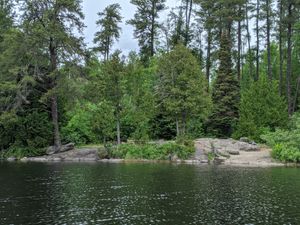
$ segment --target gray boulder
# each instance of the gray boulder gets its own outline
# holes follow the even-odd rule
[[[56,153],[60,153],[72,150],[74,150],[75,146],[75,144],[73,143],[69,143],[65,145],[62,145],[60,149],[58,150],[53,146],[48,147],[46,150],[46,154],[48,155],[52,155]]]
[[[221,156],[226,158],[230,158],[230,155],[239,155],[241,151],[259,151],[260,147],[255,143],[248,143],[249,140],[245,138],[239,141],[231,139],[222,139],[206,138],[203,138],[196,140],[195,145],[196,149],[195,158],[200,160],[200,156],[207,155],[211,153],[213,153],[217,155],[217,156]]]
[[[100,159],[109,159],[110,157],[109,158],[109,153],[107,149],[103,147],[104,148],[99,148],[98,150],[98,154]]]
[[[10,157],[6,159],[8,160],[6,161],[12,162],[17,160],[17,158],[15,157]]]

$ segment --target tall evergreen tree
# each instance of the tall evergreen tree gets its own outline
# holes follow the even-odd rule
[[[227,30],[223,30],[221,37],[219,56],[219,62],[220,64],[217,72],[217,76],[214,85],[213,89],[212,98],[214,104],[212,113],[209,119],[208,126],[208,132],[219,137],[227,137],[231,135],[234,127],[238,119],[239,115],[238,111],[239,105],[240,94],[239,93],[239,85],[236,76],[232,70],[231,47],[231,42],[229,34]]]
[[[98,45],[94,49],[99,52],[103,55],[105,60],[108,60],[110,55],[111,49],[115,41],[117,41],[120,37],[121,28],[118,24],[122,21],[122,17],[120,12],[121,8],[122,7],[118,4],[113,4],[106,7],[103,12],[99,12],[98,14],[99,18],[96,22],[96,24],[100,27],[100,31],[96,32],[95,34],[94,43]]]
[[[84,17],[82,11],[81,4],[81,0],[30,0],[24,2],[22,7],[24,24],[23,26],[26,34],[32,37],[32,46],[28,46],[33,55],[39,55],[42,48],[43,50],[43,54],[47,55],[48,64],[47,75],[44,80],[47,84],[48,93],[45,98],[50,100],[52,122],[54,127],[53,136],[54,147],[55,151],[60,151],[61,147],[61,141],[59,125],[58,96],[56,88],[60,73],[60,67],[66,64],[74,64],[76,59],[81,60],[78,56],[83,54],[82,47],[82,38],[78,38],[73,32],[76,28],[80,33],[84,26],[82,21]]]
[[[216,26],[216,22],[217,24],[215,13],[217,9],[216,8],[216,1],[198,0],[194,2],[199,6],[199,8],[196,12],[196,15],[197,21],[202,23],[206,34],[206,53],[205,66],[205,70],[206,78],[209,83],[211,76],[211,74],[213,57],[214,41],[216,34],[215,35]],[[207,85],[208,89],[209,91],[209,85]]]
[[[157,39],[158,35],[158,30],[160,26],[158,21],[159,13],[165,9],[165,4],[166,0],[131,0],[131,3],[137,7],[137,10],[134,16],[135,17],[127,22],[135,27],[134,34],[135,38],[138,39],[138,42],[141,49],[141,54],[143,57],[144,61],[146,61],[155,54],[155,43]]]
[[[260,17],[260,0],[257,0],[256,7],[256,25],[255,29],[256,35],[256,80],[260,79],[259,78],[259,74],[260,68],[259,70],[260,64],[260,23],[259,25]]]

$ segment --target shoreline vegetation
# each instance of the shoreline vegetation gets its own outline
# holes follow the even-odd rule
[[[233,140],[247,137],[257,143],[268,144],[273,150],[271,154],[276,161],[300,163],[300,70],[300,33],[294,31],[300,27],[300,4],[293,1],[281,1],[277,4],[271,1],[264,2],[219,0],[178,1],[178,7],[168,9],[166,0],[130,0],[136,9],[132,17],[125,20],[122,16],[121,4],[107,4],[97,16],[93,46],[88,46],[81,32],[85,27],[82,0],[55,0],[26,1],[4,0],[0,6],[0,157],[21,159],[45,154],[45,147],[51,146],[50,153],[61,154],[70,147],[63,144],[72,143],[77,146],[92,143],[117,143],[117,147],[105,145],[105,150],[99,153],[111,158],[163,160],[188,160],[196,156],[206,155],[203,160],[229,161],[240,160],[244,157],[254,160],[258,151],[252,153],[231,149],[237,147]],[[130,52],[114,49],[121,36],[123,23],[132,26],[134,35],[140,50]],[[192,141],[199,137],[234,138],[222,144],[221,138],[212,141],[203,140],[202,148],[195,148],[195,154]],[[149,144],[148,140],[176,140],[161,144]],[[120,144],[134,139],[141,145]],[[168,10],[163,21],[159,19],[163,12]],[[203,149],[210,149],[207,153],[200,154]],[[278,16],[279,20],[274,20],[274,15]],[[253,36],[257,38],[254,44]]]
[[[281,162],[272,158],[273,154],[271,149],[263,145],[259,145],[244,138],[239,141],[231,139],[224,139],[203,138],[193,141],[186,141],[183,143],[178,143],[175,141],[163,141],[143,143],[124,143],[119,146],[113,145],[109,146],[97,145],[93,144],[80,146],[58,153],[50,154],[46,155],[46,150],[40,152],[35,156],[26,156],[6,155],[5,160],[11,162],[15,161],[26,162],[91,162],[114,163],[166,163],[204,165],[221,165],[230,166],[253,167],[275,167],[294,166],[298,167],[300,165],[296,163]]]

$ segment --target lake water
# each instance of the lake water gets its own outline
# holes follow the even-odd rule
[[[212,224],[223,225],[257,224],[266,225],[300,224],[300,169],[294,168],[246,168],[161,164],[130,164],[66,163],[49,164],[37,163],[0,163],[0,224],[43,224],[47,225],[54,224],[159,224],[169,225],[196,224],[208,225]]]

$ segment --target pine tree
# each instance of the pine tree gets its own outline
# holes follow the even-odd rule
[[[209,92],[209,82],[211,77],[211,73],[213,57],[214,42],[216,34],[216,28],[217,20],[215,14],[217,9],[216,8],[216,1],[210,0],[198,0],[194,2],[199,6],[199,8],[196,12],[196,18],[198,22],[202,23],[206,34],[206,50],[205,69],[206,79],[208,83],[207,87]]]
[[[48,94],[44,97],[50,100],[51,114],[53,126],[54,127],[53,134],[54,147],[55,151],[60,151],[61,147],[61,141],[59,125],[58,96],[56,88],[58,79],[60,74],[60,66],[67,64],[75,64],[77,60],[81,60],[80,56],[84,54],[82,50],[82,38],[78,38],[73,31],[77,29],[80,33],[84,26],[82,21],[84,17],[81,8],[81,0],[30,0],[24,2],[22,6],[23,16],[23,28],[28,36],[32,37],[32,45],[28,47],[32,54],[37,57],[37,68],[39,65],[39,61],[47,60],[48,64],[47,75],[44,80],[47,84]]]
[[[217,73],[217,77],[214,84],[213,88],[212,99],[214,104],[213,111],[209,119],[208,124],[208,132],[215,136],[222,137],[227,137],[231,135],[234,127],[238,119],[239,115],[238,111],[240,95],[239,92],[239,85],[236,77],[232,70],[231,51],[231,43],[229,34],[225,29],[222,33],[220,45],[219,58],[219,67]]]
[[[120,34],[121,28],[118,24],[122,21],[122,17],[120,12],[121,8],[119,4],[113,4],[106,7],[103,12],[98,13],[99,18],[100,19],[96,21],[96,24],[100,27],[100,31],[96,32],[95,34],[94,43],[98,45],[93,49],[98,52],[99,52],[103,55],[105,60],[109,59],[110,52],[113,45],[115,41],[116,41],[120,38]]]
[[[131,3],[137,7],[137,10],[134,16],[135,17],[127,22],[135,27],[134,34],[135,38],[138,39],[138,42],[141,49],[141,54],[145,62],[146,61],[155,54],[155,41],[157,40],[158,32],[160,25],[157,19],[159,18],[159,13],[165,9],[165,4],[166,0],[131,0]]]
[[[265,0],[262,2],[261,9],[261,19],[265,20],[265,24],[264,28],[266,36],[267,55],[267,62],[268,60],[267,67],[267,72],[269,80],[271,80],[273,79],[271,57],[272,59],[271,50],[271,35],[272,29],[271,22],[273,19],[273,9],[272,11],[273,0]]]

